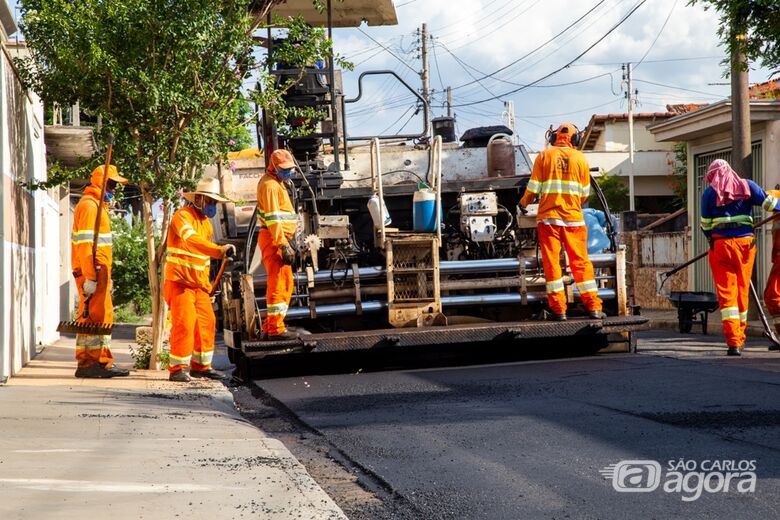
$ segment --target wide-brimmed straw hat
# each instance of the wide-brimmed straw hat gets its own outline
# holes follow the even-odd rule
[[[186,192],[182,196],[191,202],[194,202],[195,195],[202,195],[208,197],[217,202],[224,203],[230,200],[220,195],[219,190],[220,187],[218,179],[211,177],[207,177],[200,180],[197,185],[195,191],[191,192]]]

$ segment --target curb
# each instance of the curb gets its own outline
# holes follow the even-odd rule
[[[654,319],[650,318],[649,325],[651,330],[667,330],[674,331],[679,333],[679,324],[677,320],[661,319]],[[753,325],[748,325],[745,331],[746,336],[753,337],[764,338],[764,328]],[[722,329],[719,322],[709,322],[707,329],[707,336],[718,336],[723,337]],[[695,324],[692,330],[689,334],[696,335],[701,335],[701,325]]]

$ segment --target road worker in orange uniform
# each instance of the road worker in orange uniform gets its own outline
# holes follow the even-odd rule
[[[112,199],[117,184],[127,184],[127,180],[119,175],[115,165],[109,165],[104,201],[100,200],[104,178],[105,166],[100,166],[94,169],[91,175],[91,184],[85,188],[82,197],[75,209],[72,232],[71,251],[72,268],[79,294],[78,321],[84,323],[113,324],[113,306],[111,297],[112,237],[108,208],[108,204]],[[107,378],[119,376],[127,376],[129,372],[113,365],[113,357],[110,349],[111,335],[98,335],[76,334],[76,351],[77,369],[74,376],[81,378]],[[99,204],[102,204],[99,227],[98,237],[94,237]],[[97,238],[97,256],[93,258],[93,242]],[[88,307],[88,317],[83,318],[85,307]]]
[[[764,293],[764,300],[767,310],[772,317],[772,321],[778,334],[780,334],[780,217],[773,222],[772,231],[772,259],[773,265],[769,275]],[[768,195],[780,200],[780,190],[766,190]]]
[[[718,159],[709,165],[705,180],[709,185],[702,194],[701,207],[701,227],[710,242],[708,258],[716,288],[721,314],[723,330],[730,356],[739,356],[744,345],[747,320],[750,283],[756,251],[753,228],[752,207],[759,204],[767,211],[778,211],[778,199],[765,193],[763,189],[751,181],[740,178],[726,161]]]
[[[212,286],[209,278],[210,258],[218,259],[235,254],[234,245],[218,245],[212,242],[213,230],[209,218],[216,216],[216,204],[229,201],[219,194],[219,181],[214,178],[204,178],[199,182],[195,191],[183,194],[188,203],[174,213],[168,231],[163,293],[170,310],[171,322],[169,365],[169,380],[179,382],[190,382],[192,377],[215,379],[222,379],[224,375],[211,367],[214,349],[216,319],[213,311],[210,293]]]
[[[551,145],[539,154],[535,160],[531,177],[520,203],[521,211],[538,196],[540,200],[537,217],[537,230],[539,246],[541,251],[546,282],[547,298],[551,320],[566,321],[567,303],[560,258],[561,248],[565,247],[569,260],[570,268],[582,301],[592,318],[599,319],[604,317],[593,268],[587,254],[587,231],[581,205],[590,196],[590,172],[585,156],[576,148],[579,141],[579,135],[575,125],[564,123],[548,137]]]
[[[297,335],[287,330],[284,320],[290,302],[293,289],[293,275],[291,266],[295,259],[295,252],[290,243],[295,233],[297,225],[297,217],[285,185],[286,181],[290,179],[296,165],[291,154],[285,150],[276,150],[270,156],[265,174],[257,185],[257,206],[259,234],[258,243],[262,253],[263,263],[267,273],[266,317],[262,325],[263,337],[268,340],[275,341],[296,339]]]
[[[778,334],[780,334],[780,217],[772,223],[772,269],[769,273],[764,291],[764,301],[767,310],[772,317],[772,321]],[[767,190],[766,194],[776,199],[780,200],[780,190]]]

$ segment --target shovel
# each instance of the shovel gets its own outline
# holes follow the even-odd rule
[[[664,286],[666,282],[671,276],[704,258],[708,255],[708,251],[704,251],[704,252],[676,267],[669,271],[656,273],[656,296],[668,297],[670,293],[669,291],[664,292]],[[780,213],[774,213],[774,214],[762,220],[754,225],[753,229],[759,228],[768,223],[776,220],[780,215]]]

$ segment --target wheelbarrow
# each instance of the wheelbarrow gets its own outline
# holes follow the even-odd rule
[[[709,292],[672,291],[669,296],[670,303],[677,309],[678,319],[678,324],[680,333],[690,333],[694,324],[702,324],[702,334],[707,335],[708,314],[718,309],[719,305],[716,294]]]

